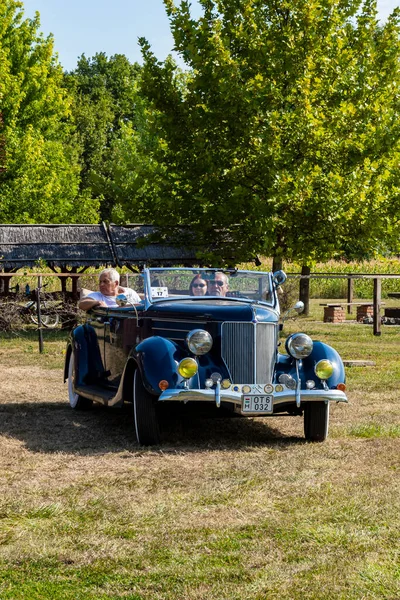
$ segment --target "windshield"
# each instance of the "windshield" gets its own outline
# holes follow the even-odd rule
[[[149,299],[153,302],[166,299],[187,297],[192,299],[199,298],[234,298],[269,303],[273,303],[273,295],[270,284],[271,280],[269,273],[245,271],[221,271],[209,269],[149,269],[147,283],[149,290]]]

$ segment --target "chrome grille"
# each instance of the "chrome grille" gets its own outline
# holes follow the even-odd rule
[[[232,383],[271,383],[275,358],[277,329],[275,323],[227,322],[222,324],[221,334],[222,338],[221,349],[222,357],[231,375]]]

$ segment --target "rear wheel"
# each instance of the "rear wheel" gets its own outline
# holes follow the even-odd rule
[[[140,445],[158,445],[160,441],[159,425],[158,421],[156,401],[154,396],[149,393],[144,387],[142,377],[137,368],[134,375],[133,392],[133,403],[135,427],[137,439]]]
[[[305,438],[310,441],[324,441],[328,437],[329,421],[329,403],[321,402],[311,402],[304,405],[304,430]]]
[[[69,360],[68,371],[68,389],[69,403],[71,407],[75,410],[87,410],[91,408],[93,404],[93,401],[87,398],[81,396],[75,392],[73,387],[74,381],[75,365],[74,367],[75,361],[74,354],[75,353],[71,352]]]

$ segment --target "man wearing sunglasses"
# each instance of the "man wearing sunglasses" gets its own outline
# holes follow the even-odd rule
[[[229,285],[228,278],[223,272],[215,272],[212,276],[208,281],[208,295],[212,296],[216,296],[225,297],[229,289]]]

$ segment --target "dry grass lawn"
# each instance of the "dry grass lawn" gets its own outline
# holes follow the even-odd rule
[[[314,600],[400,599],[400,327],[385,328],[381,338],[374,338],[368,325],[329,326],[299,321],[286,327],[286,333],[300,328],[336,347],[345,358],[368,358],[376,361],[376,367],[348,369],[349,406],[332,406],[330,436],[322,445],[304,442],[302,418],[277,418],[256,420],[191,418],[167,425],[167,441],[161,448],[147,449],[137,447],[130,410],[107,410],[99,406],[88,412],[74,412],[68,407],[66,386],[62,383],[63,339],[44,340],[46,353],[39,356],[34,338],[0,339],[0,600],[117,600]]]

